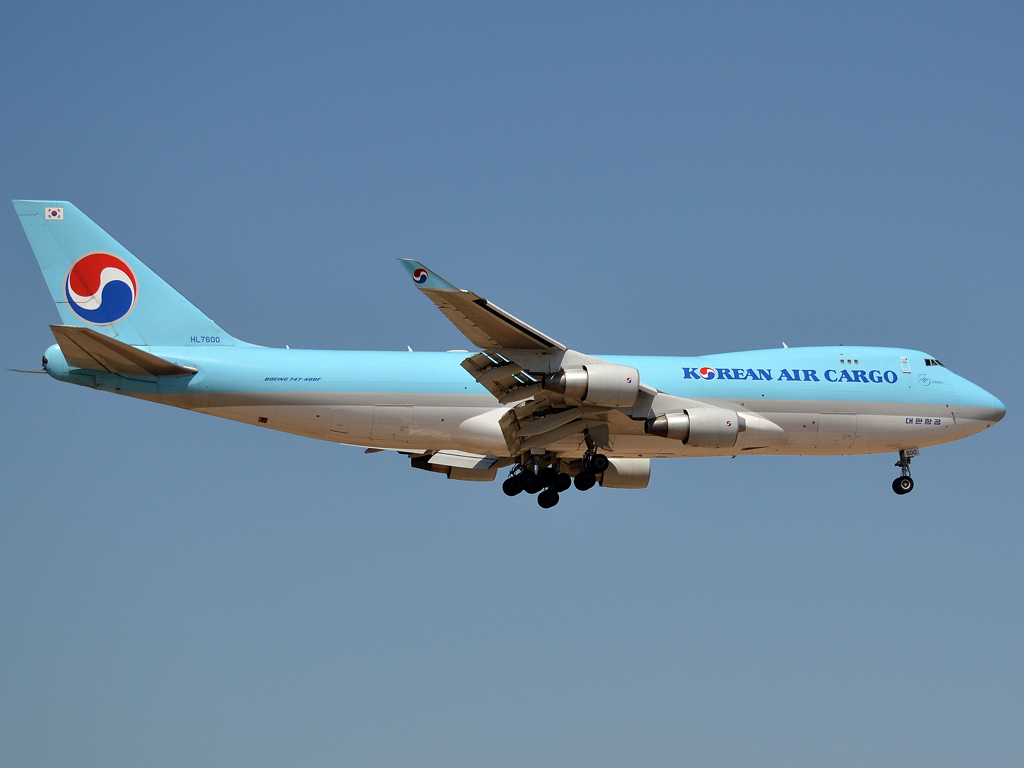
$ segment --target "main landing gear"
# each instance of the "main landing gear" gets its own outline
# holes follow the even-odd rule
[[[899,451],[900,460],[894,465],[901,469],[901,476],[895,479],[892,484],[893,491],[899,495],[904,495],[912,491],[914,487],[914,483],[910,475],[910,465],[912,457],[919,455],[917,449],[908,449]]]
[[[573,482],[577,490],[584,491],[588,490],[596,484],[597,480],[596,475],[604,472],[609,467],[609,461],[607,457],[602,454],[594,453],[592,454],[586,454],[581,461],[581,470],[577,474]]]
[[[579,491],[585,491],[593,487],[597,482],[597,475],[605,471],[610,463],[606,456],[597,453],[584,456],[574,477],[556,468],[561,463],[557,461],[546,467],[517,465],[502,485],[503,492],[510,497],[523,492],[537,495],[538,506],[547,510],[559,502],[559,494],[567,490],[574,485]]]

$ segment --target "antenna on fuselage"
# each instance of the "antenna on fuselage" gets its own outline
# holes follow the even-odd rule
[[[788,345],[784,342],[782,343],[783,347],[788,349]]]

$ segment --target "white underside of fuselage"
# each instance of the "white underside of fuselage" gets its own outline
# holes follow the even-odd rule
[[[839,455],[883,453],[942,444],[980,432],[993,424],[980,409],[901,403],[810,401],[762,401],[755,404],[708,400],[712,404],[736,409],[754,427],[740,434],[736,445],[726,448],[694,448],[677,441],[644,435],[642,423],[617,412],[610,415],[610,444],[604,451],[614,457],[678,458],[754,454],[791,455]],[[389,395],[384,398],[367,393],[317,397],[322,402],[246,402],[240,396],[209,403],[167,402],[211,415],[317,439],[370,448],[389,449],[415,453],[454,450],[499,457],[510,455],[497,421],[507,409],[484,396]],[[571,458],[581,457],[587,448],[581,434],[545,446],[546,450]],[[757,430],[757,415],[782,430]]]

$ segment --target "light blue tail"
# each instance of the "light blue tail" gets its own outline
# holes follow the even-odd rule
[[[31,201],[15,200],[14,205],[64,324],[87,327],[131,345],[150,346],[234,345],[239,343],[73,205],[65,201]]]

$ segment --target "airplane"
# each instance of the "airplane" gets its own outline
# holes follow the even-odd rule
[[[652,459],[752,455],[841,455],[897,452],[900,474],[891,485],[900,496],[914,489],[909,466],[920,450],[979,433],[1004,418],[1004,403],[925,353],[908,349],[846,346],[772,349],[691,357],[590,355],[572,349],[471,292],[459,289],[416,260],[398,260],[411,280],[480,351],[426,352],[269,349],[233,338],[68,201],[15,201],[14,205],[62,320],[51,327],[57,343],[45,350],[41,371],[61,381],[322,440],[405,454],[413,467],[465,481],[493,481],[500,469],[509,469],[501,488],[507,496],[535,495],[541,508],[552,508],[569,488],[645,489],[649,484]]]

